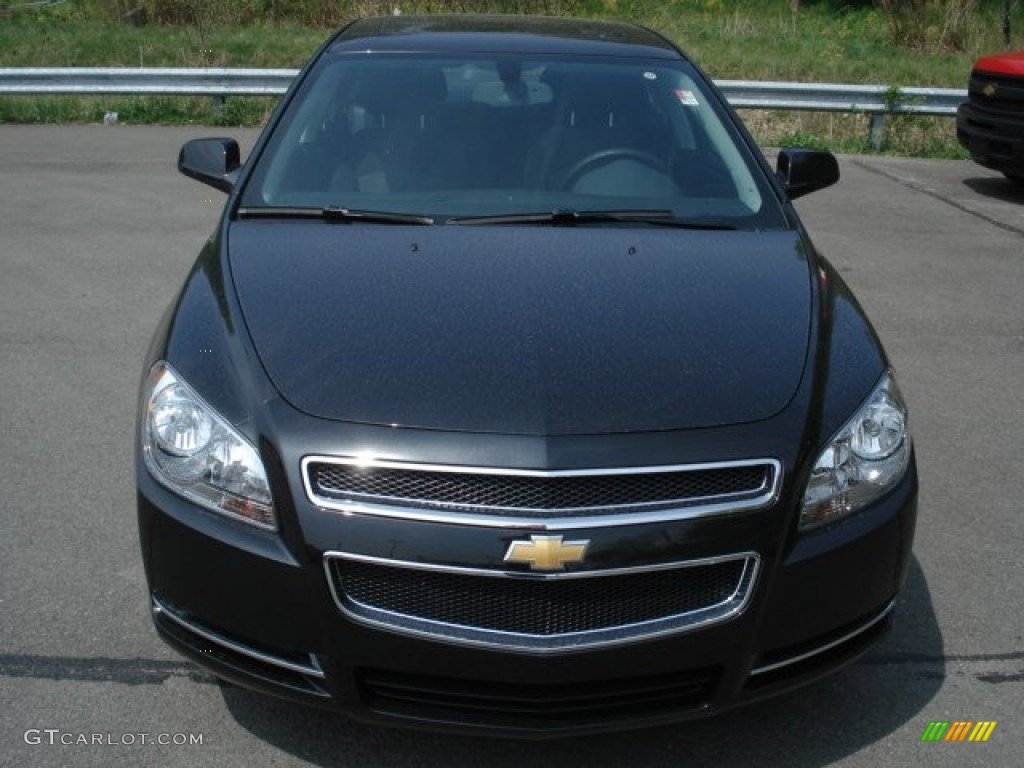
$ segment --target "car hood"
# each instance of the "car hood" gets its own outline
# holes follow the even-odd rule
[[[1020,77],[1024,77],[1024,51],[1017,51],[987,56],[980,58],[974,63],[974,71],[980,72]]]
[[[812,313],[811,280],[807,257],[797,232],[704,232],[635,227],[391,226],[294,220],[235,221],[229,228],[230,268],[245,322],[265,370],[285,400],[309,415],[352,422],[447,430],[541,435],[588,434],[710,427],[763,420],[781,411],[793,396],[805,368]]]

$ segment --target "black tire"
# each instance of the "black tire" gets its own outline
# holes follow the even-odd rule
[[[1024,175],[1019,175],[1006,173],[1005,175],[1007,179],[1008,179],[1019,187],[1024,188]]]

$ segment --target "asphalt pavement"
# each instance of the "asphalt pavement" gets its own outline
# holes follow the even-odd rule
[[[1020,444],[1024,433],[1024,190],[967,161],[928,161],[860,156],[841,157],[842,183],[799,202],[816,243],[854,288],[888,347],[911,409],[922,486],[915,555],[892,635],[865,659],[822,683],[785,697],[708,720],[640,732],[531,744],[377,729],[219,684],[165,647],[151,628],[136,530],[132,460],[135,399],[145,347],[161,313],[217,220],[223,195],[175,173],[178,146],[191,136],[228,134],[251,147],[254,131],[114,126],[0,126],[0,766],[239,765],[535,767],[708,766],[1024,766],[1024,525]],[[930,721],[996,721],[987,743],[920,741]]]

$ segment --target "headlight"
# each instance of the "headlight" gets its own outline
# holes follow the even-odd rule
[[[907,410],[892,373],[888,372],[867,400],[833,438],[816,460],[804,495],[799,526],[803,530],[830,523],[859,509],[881,496],[900,480],[909,466],[911,451],[911,438],[907,426]]]
[[[206,508],[264,528],[276,529],[276,520],[265,470],[255,448],[207,404],[165,363],[157,363],[146,381],[141,429],[142,449],[146,465],[156,479],[173,491]]]

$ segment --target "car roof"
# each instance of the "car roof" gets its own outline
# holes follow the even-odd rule
[[[677,59],[683,58],[681,52],[664,37],[648,29],[627,23],[588,19],[511,15],[489,15],[462,14],[458,15],[398,16],[361,19],[342,29],[329,44],[328,51],[335,53],[380,51],[385,52],[468,52],[589,55]]]

